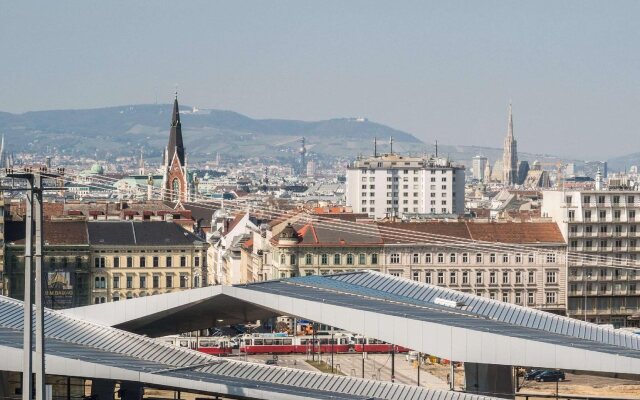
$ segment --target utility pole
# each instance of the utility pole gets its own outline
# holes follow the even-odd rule
[[[33,175],[25,176],[28,182],[29,188],[26,193],[25,212],[25,263],[24,270],[25,278],[24,285],[23,338],[23,359],[22,400],[31,400],[33,387],[32,376],[32,344],[33,340],[32,333],[32,326],[33,316],[32,311],[33,305],[32,290],[33,284],[32,265],[33,211],[32,205],[33,195]]]
[[[392,383],[395,382],[395,344],[392,344],[392,348],[391,349],[392,353],[391,358],[391,381]]]
[[[45,366],[44,321],[44,309],[43,300],[44,290],[43,251],[43,199],[42,174],[35,174],[33,178],[33,213],[35,221],[35,296],[36,351],[35,368],[36,374],[36,400],[44,400],[45,386]]]
[[[8,188],[3,190],[20,191],[26,191],[25,212],[25,266],[23,328],[23,361],[22,400],[31,400],[34,389],[33,380],[33,375],[35,371],[36,379],[35,392],[37,400],[44,400],[45,390],[45,358],[44,335],[44,307],[43,303],[44,289],[43,282],[44,278],[43,263],[43,191],[43,174],[48,177],[56,177],[47,173],[46,168],[42,168],[37,172],[32,172],[30,168],[20,173],[15,173],[10,169],[5,171],[8,178],[15,178],[27,180],[27,188]],[[33,358],[33,327],[35,317],[35,344],[36,358],[34,371]],[[35,266],[34,261],[34,220],[35,222]],[[33,308],[35,296],[35,315]],[[50,190],[60,190],[55,187]]]

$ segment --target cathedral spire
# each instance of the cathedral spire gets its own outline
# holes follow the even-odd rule
[[[509,105],[508,118],[508,126],[507,135],[504,141],[503,154],[503,177],[502,182],[506,185],[511,185],[518,184],[518,168],[517,147],[517,143],[513,134],[513,123],[512,106],[510,101]]]
[[[172,114],[172,118],[169,141],[167,149],[168,156],[166,162],[170,164],[175,154],[176,154],[181,165],[184,165],[185,160],[180,118],[179,111],[179,106],[176,91],[176,96],[174,102]]]

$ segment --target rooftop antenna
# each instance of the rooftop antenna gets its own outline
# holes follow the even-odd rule
[[[377,157],[377,139],[378,138],[374,137],[374,158]]]
[[[437,159],[438,155],[438,142],[439,141],[435,140],[435,156]]]
[[[390,153],[393,154],[393,138],[394,137],[390,136]]]

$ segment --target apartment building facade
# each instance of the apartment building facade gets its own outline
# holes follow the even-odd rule
[[[202,239],[178,225],[170,222],[156,221],[107,221],[103,222],[86,222],[91,250],[91,278],[92,286],[91,297],[94,304],[172,292],[206,285],[207,279],[206,253],[208,244]]]
[[[455,165],[445,158],[430,157],[426,158],[414,157],[405,157],[392,153],[378,156],[357,159],[347,167],[346,180],[346,204],[353,208],[354,212],[361,212],[377,219],[394,216],[399,217],[414,215],[456,215],[464,213],[464,195],[465,173],[464,167]]]
[[[568,268],[568,314],[573,317],[600,324],[611,324],[617,327],[630,326],[639,327],[640,313],[640,278],[638,262],[638,254],[640,250],[640,235],[638,231],[640,224],[640,192],[611,190],[559,191],[549,190],[543,192],[542,215],[550,217],[557,223],[568,244],[569,259]]]
[[[454,222],[398,223],[375,223],[352,225],[358,229],[339,230],[326,225],[311,222],[303,225],[290,224],[272,239],[272,263],[275,277],[337,273],[368,269],[503,301],[557,313],[564,314],[567,306],[566,287],[566,243],[555,223],[488,223]],[[480,250],[475,246],[464,244],[464,240],[476,240],[496,244]],[[419,240],[430,235],[451,240]],[[521,250],[504,250],[503,244],[513,245]]]

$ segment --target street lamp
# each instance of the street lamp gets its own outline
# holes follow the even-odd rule
[[[587,284],[585,281],[584,290],[584,321],[587,322]],[[591,271],[588,271],[586,275],[587,280],[590,280],[592,276],[592,275]]]

